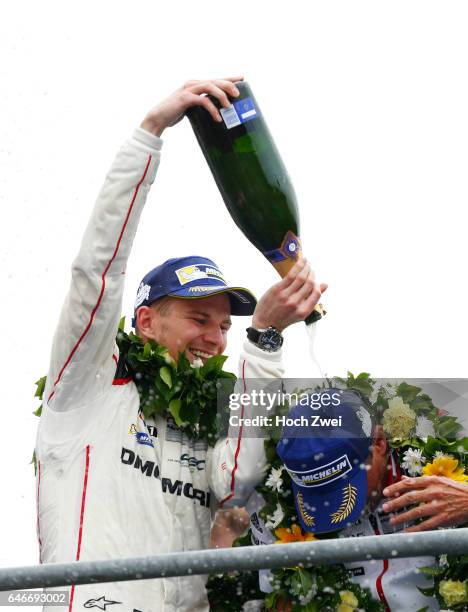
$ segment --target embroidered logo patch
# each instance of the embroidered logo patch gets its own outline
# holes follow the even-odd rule
[[[175,271],[180,284],[184,285],[195,280],[205,278],[217,278],[226,283],[221,273],[218,269],[202,264],[195,265],[186,266]]]
[[[151,287],[149,285],[145,284],[142,282],[139,287],[138,289],[134,307],[135,309],[139,307],[144,301],[148,299]]]
[[[136,425],[132,423],[129,430],[129,434],[133,435],[136,439],[138,444],[150,446],[150,447],[154,447],[154,446],[153,442],[148,434],[149,433],[138,431]]]
[[[307,487],[322,486],[336,480],[352,470],[352,467],[347,455],[344,455],[329,463],[304,472],[292,471],[287,468],[291,477],[296,484],[302,487]]]

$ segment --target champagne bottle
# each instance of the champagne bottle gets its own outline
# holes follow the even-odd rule
[[[301,244],[299,236],[299,216],[296,195],[288,174],[255,98],[247,82],[241,81],[235,84],[241,95],[232,99],[230,108],[222,108],[216,98],[209,97],[220,111],[223,119],[221,123],[215,122],[204,107],[197,106],[189,109],[187,115],[228,210],[236,224],[250,241],[270,262],[282,277],[286,275],[301,254]],[[324,312],[318,304],[306,321],[308,325],[321,318]]]

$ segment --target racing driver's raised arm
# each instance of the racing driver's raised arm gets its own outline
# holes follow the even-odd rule
[[[70,287],[63,306],[53,341],[50,367],[44,397],[49,407],[55,410],[62,411],[78,407],[90,394],[97,395],[101,386],[111,383],[116,364],[113,358],[115,337],[120,317],[126,265],[142,209],[158,167],[162,140],[139,127],[118,153],[107,175],[85,232],[79,252],[72,265]]]
[[[83,238],[79,252],[73,263],[70,289],[64,303],[53,342],[51,360],[44,397],[48,407],[58,412],[79,408],[91,396],[98,399],[100,390],[111,383],[115,371],[114,342],[120,316],[126,265],[144,203],[158,167],[162,141],[158,138],[166,128],[180,121],[189,107],[196,105],[204,106],[216,121],[222,120],[219,112],[206,94],[217,97],[222,105],[229,106],[227,92],[237,96],[234,81],[243,77],[235,77],[227,80],[189,81],[148,112],[140,127],[120,150],[105,180]],[[164,219],[158,218],[164,228]]]

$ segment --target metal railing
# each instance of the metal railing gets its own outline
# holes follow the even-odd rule
[[[408,534],[395,534],[380,536],[369,536],[265,546],[254,546],[173,553],[152,556],[112,560],[86,561],[0,569],[0,591],[97,583],[114,582],[188,575],[219,573],[232,570],[242,570],[273,569],[301,564],[305,566],[362,560],[431,556],[444,553],[455,554],[468,554],[468,528],[460,528]]]

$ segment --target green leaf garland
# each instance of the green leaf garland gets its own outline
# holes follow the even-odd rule
[[[164,416],[172,416],[178,427],[192,439],[203,439],[212,447],[220,435],[220,420],[217,408],[217,392],[221,380],[229,379],[234,383],[236,379],[235,375],[222,369],[227,357],[222,355],[209,358],[203,366],[197,368],[192,366],[184,353],[180,354],[177,362],[171,357],[167,349],[151,340],[145,343],[140,337],[131,332],[127,334],[124,330],[125,319],[121,318],[116,339],[121,358],[123,356],[128,373],[136,385],[140,398],[140,406],[145,418],[153,418],[157,415]],[[37,387],[35,396],[42,400],[47,377],[43,377],[36,382]],[[40,416],[42,409],[42,404],[33,414]]]

